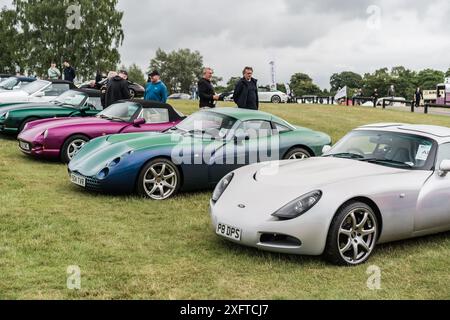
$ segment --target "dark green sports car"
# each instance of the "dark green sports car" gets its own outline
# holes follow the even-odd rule
[[[59,96],[54,101],[39,103],[26,103],[0,104],[0,132],[8,134],[18,134],[22,131],[26,124],[32,121],[50,118],[71,117],[83,117],[94,116],[102,110],[100,95],[100,91],[92,89],[76,89],[67,91]]]

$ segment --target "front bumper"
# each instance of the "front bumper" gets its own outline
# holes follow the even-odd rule
[[[314,224],[307,215],[291,220],[282,221],[275,218],[271,219],[264,218],[256,219],[254,214],[246,214],[245,209],[236,208],[236,212],[224,212],[223,209],[217,209],[214,203],[210,201],[210,213],[213,230],[219,237],[238,244],[266,251],[289,254],[304,255],[321,255],[323,252],[327,234],[327,229],[319,224],[315,226],[318,229],[314,229]],[[241,231],[241,241],[231,239],[217,233],[217,228],[219,224],[223,224],[237,228]]]
[[[54,159],[59,157],[60,155],[60,151],[59,149],[55,150],[50,149],[46,149],[44,143],[38,142],[32,142],[22,139],[18,139],[19,143],[19,149],[25,154],[33,157],[45,159]]]

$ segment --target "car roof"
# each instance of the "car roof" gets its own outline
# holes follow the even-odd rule
[[[389,131],[393,132],[406,133],[419,135],[437,140],[439,142],[450,142],[450,128],[442,126],[430,125],[416,124],[394,123],[378,123],[376,124],[371,124],[359,127],[357,130],[365,130],[363,129],[378,130]]]
[[[170,122],[171,121],[175,121],[184,119],[185,117],[180,113],[172,106],[170,104],[147,100],[139,99],[132,99],[128,100],[120,100],[115,103],[131,102],[139,104],[144,108],[158,108],[167,109],[169,113]]]
[[[226,107],[224,108],[219,108],[207,109],[207,111],[213,112],[225,115],[242,121],[254,120],[255,119],[270,121],[274,118],[276,118],[276,117],[268,113],[256,110],[253,110],[237,108]]]

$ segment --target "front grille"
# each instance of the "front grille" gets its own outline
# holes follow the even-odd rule
[[[95,178],[90,177],[86,177],[86,189],[94,191],[100,191],[102,190],[100,184],[100,180],[99,180]]]

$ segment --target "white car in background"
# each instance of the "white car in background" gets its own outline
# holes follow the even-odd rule
[[[272,91],[264,88],[260,88],[258,89],[258,93],[259,101],[262,102],[274,103],[276,104],[283,103],[287,103],[289,98],[290,97],[286,94],[280,91],[276,90],[277,91]]]
[[[403,102],[391,102],[387,101],[386,104],[386,106],[402,107],[405,107],[407,102],[405,98],[403,97],[382,97],[377,100],[377,107],[382,107],[383,105],[383,101],[385,100],[392,99],[401,101],[405,101]],[[366,101],[366,102],[361,105],[363,106],[369,106],[373,107],[373,101]]]
[[[17,90],[0,92],[0,103],[31,102],[47,102],[53,100],[60,95],[68,90],[76,88],[74,84],[70,82],[62,80],[53,80],[49,81],[43,80],[37,80],[24,86]]]

